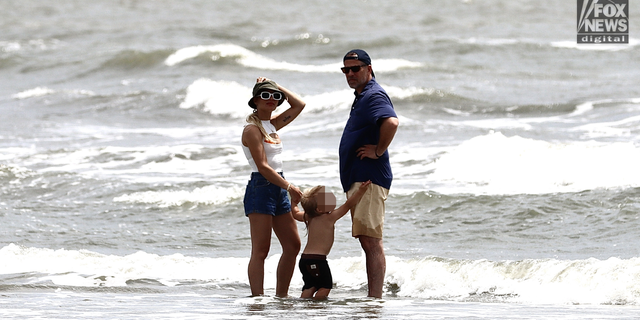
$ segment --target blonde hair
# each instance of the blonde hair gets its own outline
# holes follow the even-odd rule
[[[264,128],[261,121],[258,116],[256,112],[251,113],[246,119],[247,123],[257,126],[265,139],[267,142],[274,143],[276,142],[274,138],[269,135]]]
[[[300,202],[304,210],[304,221],[307,228],[308,228],[308,224],[311,219],[320,215],[317,211],[317,204],[316,195],[321,191],[324,186],[319,185],[312,188],[305,190],[303,194]]]

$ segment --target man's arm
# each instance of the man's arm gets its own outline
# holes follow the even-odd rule
[[[377,145],[365,145],[357,149],[357,155],[360,159],[364,159],[366,157],[373,159],[378,159],[387,149],[391,143],[397,131],[399,124],[398,118],[394,117],[388,117],[380,120],[380,135],[379,140]]]
[[[399,124],[399,119],[395,117],[391,117],[387,118],[381,120],[380,127],[380,138],[376,147],[375,152],[376,155],[382,155],[387,149],[391,143],[397,131]]]

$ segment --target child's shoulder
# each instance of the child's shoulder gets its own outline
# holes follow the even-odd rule
[[[311,217],[309,217],[309,222],[313,221],[314,220],[321,221],[330,220],[331,218],[331,214],[329,213],[324,213],[326,214],[322,214]]]

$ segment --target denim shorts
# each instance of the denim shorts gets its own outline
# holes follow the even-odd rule
[[[258,172],[253,172],[247,185],[243,202],[244,202],[245,215],[247,216],[252,213],[258,213],[276,216],[288,213],[291,211],[291,205],[286,190],[278,186],[271,183]],[[283,174],[279,173],[283,178],[284,178]]]

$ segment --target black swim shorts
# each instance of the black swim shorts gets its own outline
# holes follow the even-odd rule
[[[332,289],[333,283],[331,272],[325,255],[302,254],[299,263],[299,268],[303,277],[304,285],[302,290],[304,290],[315,287],[316,290],[321,288]]]

